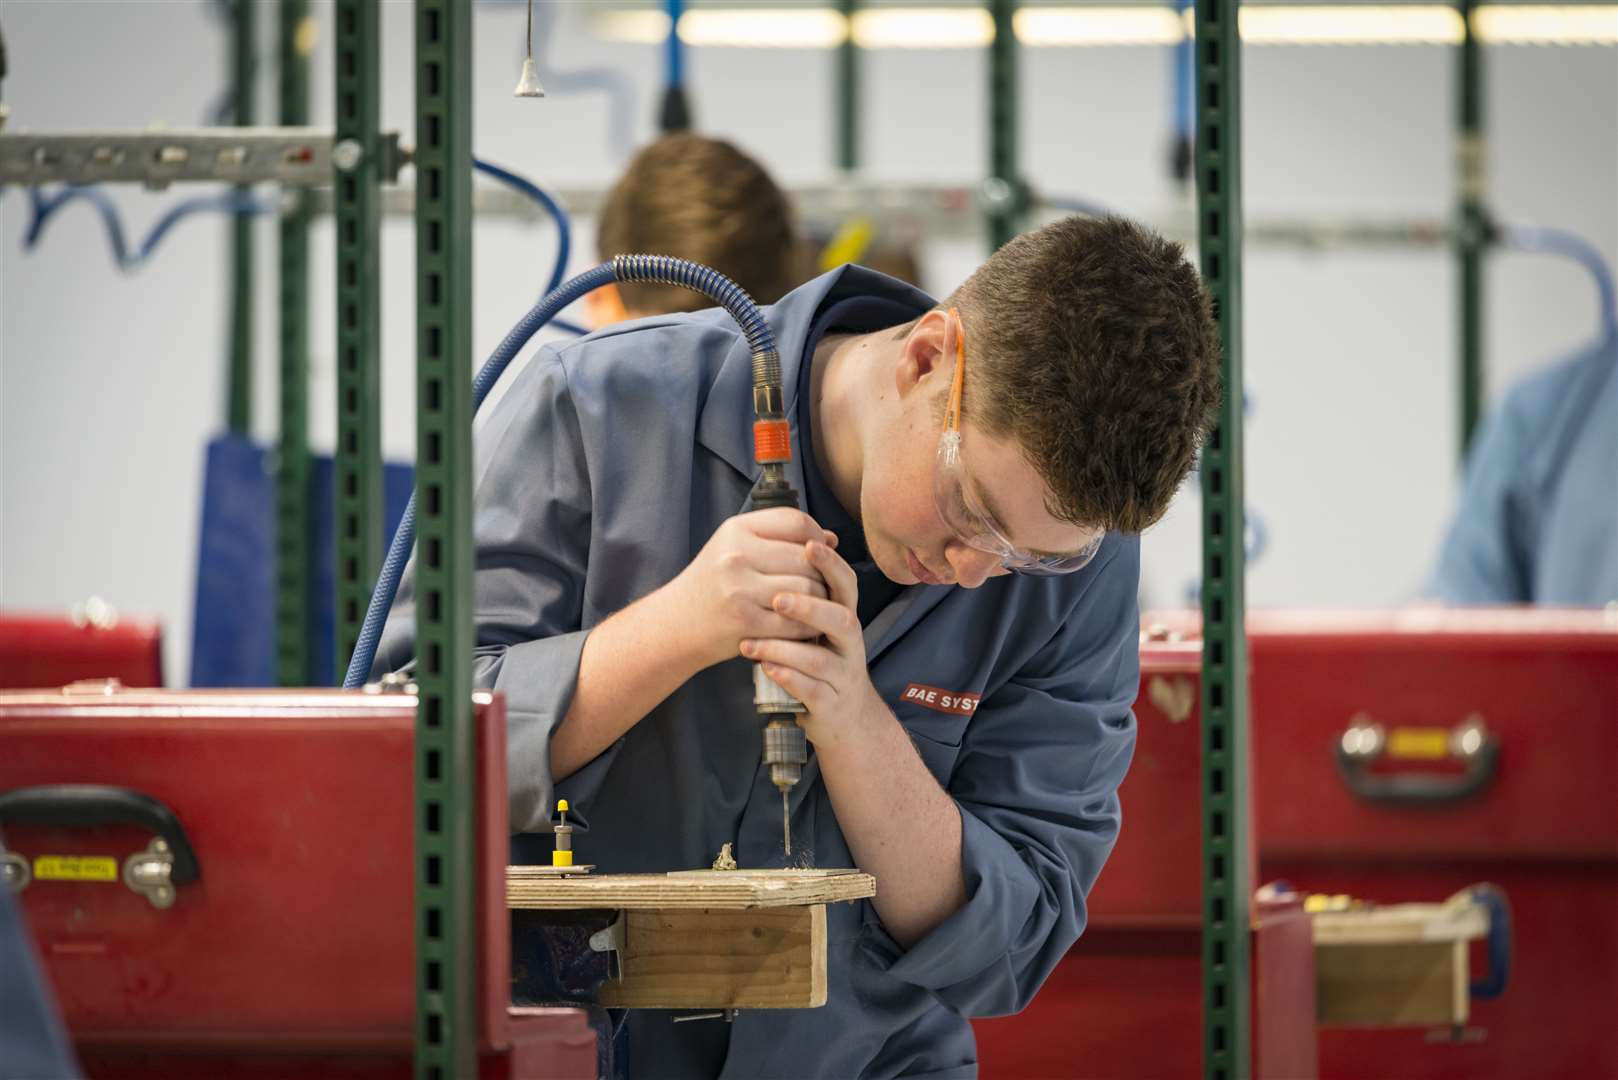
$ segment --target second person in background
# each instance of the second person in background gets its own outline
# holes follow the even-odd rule
[[[789,200],[761,165],[727,141],[684,132],[663,136],[639,151],[609,194],[598,222],[597,245],[599,259],[638,253],[670,255],[698,262],[721,272],[741,286],[760,304],[772,304],[799,282],[800,249]],[[704,309],[714,304],[700,293],[672,285],[638,282],[606,285],[586,297],[592,327],[598,329],[627,319]]]

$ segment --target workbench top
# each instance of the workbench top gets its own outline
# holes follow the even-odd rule
[[[510,909],[726,909],[733,910],[822,904],[875,896],[875,878],[854,869],[697,870],[660,874],[599,874],[560,876],[539,867],[510,866],[507,872],[507,902]]]

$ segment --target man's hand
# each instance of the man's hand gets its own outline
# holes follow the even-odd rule
[[[766,674],[805,705],[810,714],[802,720],[807,737],[819,747],[853,734],[872,709],[884,709],[868,675],[862,628],[857,615],[857,578],[846,562],[825,544],[813,540],[799,546],[812,569],[829,585],[829,596],[801,591],[780,593],[773,598],[774,610],[794,624],[797,632],[790,635],[764,635],[741,642],[742,656],[763,662]],[[785,638],[820,640],[781,640]]]
[[[827,595],[822,573],[811,562],[805,545],[812,541],[826,550],[836,536],[820,528],[807,514],[791,508],[772,508],[730,517],[719,527],[691,564],[666,587],[678,600],[683,631],[701,635],[701,652],[708,665],[736,656],[740,640],[747,638],[809,638],[819,633],[771,606],[778,596],[793,595],[819,599]]]

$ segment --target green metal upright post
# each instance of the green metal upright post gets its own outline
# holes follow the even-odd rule
[[[380,565],[383,534],[383,493],[380,418],[379,182],[382,171],[379,119],[380,79],[379,0],[337,0],[335,11],[336,112],[334,193],[337,278],[337,443],[334,465],[336,548],[335,670],[341,680],[357,640]]]
[[[472,5],[464,0],[416,0],[416,260],[418,440],[416,484],[418,535],[415,567],[419,709],[416,733],[417,1077],[447,1079],[474,1076],[476,1036],[474,1028],[474,800],[472,711],[471,373]]]
[[[1018,95],[1017,42],[1014,27],[1016,0],[990,0],[995,35],[990,48],[990,151],[989,178],[984,187],[990,249],[996,250],[1020,231],[1026,207],[1026,194],[1018,168]]]
[[[277,457],[276,571],[277,575],[277,670],[280,686],[302,686],[310,683],[310,586],[312,575],[310,492],[311,458],[308,442],[308,409],[309,213],[302,189],[292,192],[299,205],[281,218],[279,234],[280,382],[280,433]],[[286,127],[308,124],[309,57],[313,35],[307,0],[280,0],[280,123]]]
[[[1244,474],[1243,459],[1241,118],[1239,0],[1196,0],[1197,125],[1195,151],[1201,268],[1219,320],[1224,394],[1218,421],[1202,454],[1203,572],[1202,766],[1204,1042],[1205,1075],[1212,1080],[1243,1080],[1250,1075],[1250,824],[1248,779],[1248,672],[1245,627]]]
[[[254,246],[253,222],[247,215],[238,215],[232,218],[231,253],[230,357],[228,380],[227,426],[230,433],[240,436],[250,435],[252,425]],[[256,51],[256,7],[252,0],[233,0],[232,61],[233,123],[244,128],[255,123]],[[236,191],[246,193],[248,186],[239,184]]]
[[[845,172],[851,172],[858,167],[860,134],[858,108],[860,93],[858,48],[854,40],[853,23],[858,4],[856,0],[839,0],[839,8],[844,17],[847,32],[838,54],[838,70],[836,82],[838,130],[838,167]]]
[[[1459,363],[1459,448],[1463,461],[1481,415],[1484,382],[1483,265],[1489,229],[1485,207],[1487,143],[1484,122],[1482,53],[1472,27],[1473,0],[1458,0],[1458,10],[1463,23],[1463,35],[1457,55],[1456,170],[1458,208],[1457,257],[1459,276],[1458,335]]]

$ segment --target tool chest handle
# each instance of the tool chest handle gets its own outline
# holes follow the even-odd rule
[[[1487,787],[1497,771],[1500,750],[1497,738],[1474,717],[1449,732],[1447,761],[1461,761],[1465,768],[1459,773],[1375,773],[1370,767],[1387,753],[1388,738],[1381,726],[1357,716],[1333,747],[1335,763],[1346,786],[1356,796],[1369,802],[1397,805],[1420,805],[1437,806],[1464,801]]]
[[[186,833],[175,814],[164,804],[151,796],[129,789],[103,785],[59,784],[18,789],[0,793],[0,825],[19,823],[49,826],[93,827],[107,825],[133,825],[149,829],[167,843],[174,858],[170,878],[175,885],[196,881],[200,875],[199,865]]]

